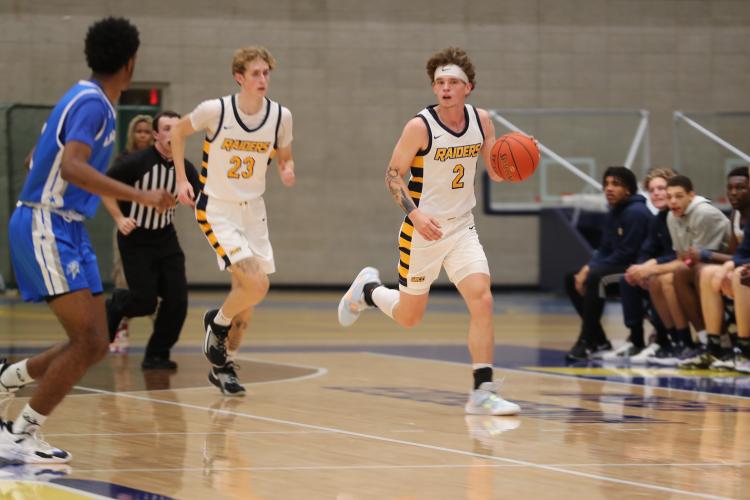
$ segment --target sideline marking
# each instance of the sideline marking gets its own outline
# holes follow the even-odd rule
[[[211,467],[207,470],[215,471],[251,471],[256,472],[271,471],[320,470],[354,470],[363,469],[367,470],[412,469],[420,469],[491,468],[521,468],[527,466],[516,464],[423,464],[389,465],[382,464],[380,465],[352,465],[348,466],[322,465],[300,466],[260,466],[238,467]],[[698,467],[702,466],[725,467],[743,467],[750,466],[750,463],[702,463],[692,464],[688,463],[672,464],[667,463],[661,464],[611,464],[589,463],[587,464],[537,464],[553,467],[657,467]],[[174,472],[181,471],[200,472],[208,469],[195,467],[187,468],[140,468],[86,469],[76,468],[76,472],[102,473],[107,472]]]

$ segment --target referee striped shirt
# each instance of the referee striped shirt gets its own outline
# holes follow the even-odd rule
[[[117,159],[107,173],[108,176],[142,190],[163,189],[176,196],[176,176],[173,162],[163,157],[153,145],[147,149],[128,154]],[[172,227],[175,209],[171,208],[160,214],[155,208],[128,201],[117,201],[124,216],[135,219],[139,229],[149,231],[157,231]],[[185,163],[187,176],[197,195],[199,188],[198,176],[193,164],[186,160]]]

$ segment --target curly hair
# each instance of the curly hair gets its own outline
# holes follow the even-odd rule
[[[124,150],[128,152],[132,152],[135,151],[135,130],[139,123],[147,123],[149,127],[153,128],[153,120],[151,116],[143,114],[139,114],[132,118],[128,125],[126,143]]]
[[[246,64],[258,58],[264,60],[268,65],[270,70],[274,69],[276,65],[276,60],[271,54],[269,50],[261,46],[251,46],[236,50],[233,56],[232,65],[232,74],[243,74],[246,68]]]
[[[646,176],[643,181],[643,186],[645,191],[648,191],[649,184],[653,179],[657,178],[661,178],[667,181],[672,177],[677,175],[671,168],[665,167],[657,167],[649,170]]]
[[[428,61],[426,65],[427,74],[430,82],[434,82],[434,76],[436,69],[440,66],[450,64],[458,65],[466,74],[473,89],[476,87],[475,72],[474,66],[466,53],[463,49],[455,47],[449,47],[433,54]]]
[[[129,62],[131,58],[135,56],[140,43],[138,29],[125,18],[108,17],[96,22],[89,27],[85,40],[85,53],[88,66],[95,74],[113,75]]]

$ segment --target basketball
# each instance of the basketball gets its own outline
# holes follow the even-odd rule
[[[503,179],[510,182],[521,182],[532,176],[540,160],[540,153],[534,141],[529,137],[519,132],[512,132],[499,137],[493,146],[491,152],[491,168]]]

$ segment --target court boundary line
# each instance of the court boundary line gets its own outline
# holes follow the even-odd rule
[[[238,467],[210,467],[209,470],[220,472],[244,471],[253,472],[260,472],[322,470],[353,470],[362,469],[366,470],[393,469],[440,469],[445,468],[450,469],[473,468],[522,468],[528,466],[517,464],[501,464],[423,464],[389,465],[384,464],[374,465],[344,465],[340,466],[332,465],[288,466],[260,466]],[[176,467],[174,468],[137,468],[87,469],[75,468],[75,472],[101,473],[106,472],[152,472],[203,471],[207,468],[199,467]],[[606,464],[593,463],[589,464],[539,464],[551,467],[613,467],[630,466],[634,468],[641,467],[661,466],[682,467],[694,467],[708,464]],[[750,466],[750,463],[729,463],[725,464],[709,464],[715,467],[743,467]]]
[[[700,391],[693,391],[685,389],[673,388],[630,383],[632,382],[605,380],[601,380],[564,374],[558,374],[498,366],[492,366],[497,370],[508,371],[521,374],[531,374],[542,377],[550,377],[604,384],[615,384],[646,389],[654,389],[668,391],[674,391],[694,395],[723,397],[750,402],[750,397]],[[358,351],[361,353],[375,356],[399,358],[410,360],[419,360],[429,362],[434,362],[451,364],[466,367],[470,367],[470,363],[464,363],[446,360],[425,358],[394,354],[374,352],[370,351]]]
[[[296,435],[304,435],[333,434],[329,431],[304,431],[300,430],[298,431],[227,431],[221,432],[215,431],[197,432],[135,432],[91,433],[44,433],[45,437],[55,436],[56,437],[106,437],[110,436],[114,437],[131,436],[169,436],[173,435],[192,436],[201,436],[218,435],[222,436],[247,435],[277,435],[281,434]],[[424,433],[424,430],[414,429],[389,429],[388,432],[399,433]],[[90,396],[97,396],[93,392]]]
[[[227,410],[210,408],[189,403],[184,403],[153,398],[126,393],[116,393],[109,391],[79,386],[74,386],[78,389],[137,400],[217,413],[284,425],[327,431],[348,436],[413,447],[465,456],[490,460],[497,462],[514,464],[542,470],[600,481],[610,482],[634,487],[690,496],[700,498],[728,500],[729,497],[725,497],[682,490],[652,484],[609,477],[595,474],[569,470],[559,467],[542,465],[520,460],[483,454],[462,450],[362,433],[317,425]]]

